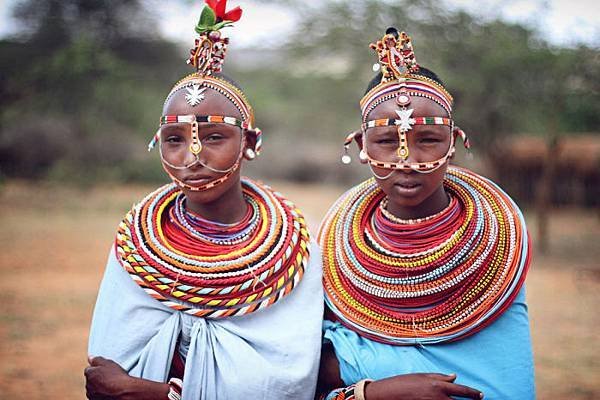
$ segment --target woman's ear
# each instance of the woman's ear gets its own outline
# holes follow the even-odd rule
[[[260,134],[261,134],[260,130],[256,128],[257,129],[247,129],[244,131],[245,139],[245,146],[243,150],[244,157],[249,160],[253,159],[259,154],[260,150],[258,145],[259,139]]]
[[[363,150],[363,132],[361,131],[355,131],[353,134],[353,138],[356,142],[359,148],[359,150]]]
[[[460,134],[460,128],[456,127],[455,126],[452,132],[453,137],[453,141],[455,144],[458,137]]]
[[[466,149],[470,149],[470,142],[466,134],[460,127],[456,126],[455,126],[453,130],[453,135],[454,143],[456,143],[456,140],[458,136],[460,136],[463,142],[463,144]]]
[[[364,148],[363,138],[363,134],[364,135],[362,131],[356,131],[354,137],[354,139],[356,142],[360,151],[359,152],[359,159],[360,163],[365,164],[368,162],[368,157]]]
[[[256,146],[258,138],[259,132],[261,132],[257,129],[246,129],[244,133],[245,133],[246,139],[246,148],[250,148],[254,150],[256,150]]]

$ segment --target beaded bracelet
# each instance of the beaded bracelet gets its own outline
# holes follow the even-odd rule
[[[170,389],[169,388],[168,399],[171,400],[181,400],[182,396],[182,390],[183,382],[181,379],[175,378],[171,378],[168,382]]]
[[[373,381],[372,379],[363,379],[356,383],[355,386],[354,391],[354,395],[356,400],[366,400],[365,393],[365,391],[366,385]]]
[[[351,385],[344,388],[338,388],[333,390],[322,399],[324,400],[366,400],[365,393],[365,388],[367,384],[373,381],[372,379],[363,379],[354,384]]]
[[[354,384],[344,388],[337,388],[328,393],[327,395],[321,398],[321,400],[351,400],[355,399],[354,390],[355,386]]]

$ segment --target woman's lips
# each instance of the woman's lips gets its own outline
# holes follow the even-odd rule
[[[412,194],[418,191],[421,186],[419,183],[410,181],[406,181],[404,182],[398,182],[394,184],[394,185],[398,191],[402,194]]]
[[[403,187],[410,188],[418,186],[420,186],[421,185],[417,182],[408,181],[405,181],[401,182],[396,182],[395,185]]]
[[[193,176],[185,177],[184,182],[191,185],[200,185],[209,182],[211,179],[211,177],[203,175],[195,175]]]

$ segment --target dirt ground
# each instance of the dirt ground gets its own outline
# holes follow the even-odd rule
[[[90,188],[86,190],[12,181],[0,186],[0,273],[8,279],[0,281],[0,399],[84,399],[82,371],[86,364],[87,334],[96,293],[116,227],[123,214],[151,188],[145,187],[126,188],[106,186]],[[554,210],[549,221],[549,249],[546,254],[536,253],[527,282],[536,369],[538,399],[600,399],[599,295],[600,283],[600,214],[579,210]],[[280,184],[274,186],[296,202],[304,210],[313,229],[327,207],[342,191],[331,188]],[[526,213],[532,234],[536,233],[535,212]]]

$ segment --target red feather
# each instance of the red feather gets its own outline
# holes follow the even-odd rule
[[[216,17],[218,21],[230,21],[234,22],[238,21],[241,17],[242,13],[242,9],[238,6],[231,10],[227,12],[226,11],[227,0],[205,0],[205,2],[215,13]]]
[[[215,13],[216,15],[216,10],[217,4],[219,0],[205,0],[205,2]]]
[[[218,0],[217,3],[215,12],[217,16],[217,18],[224,19],[226,19],[224,17],[225,13],[227,0]]]
[[[223,20],[226,20],[234,22],[238,21],[241,18],[242,14],[242,9],[238,6],[233,9],[229,11],[223,16]]]

